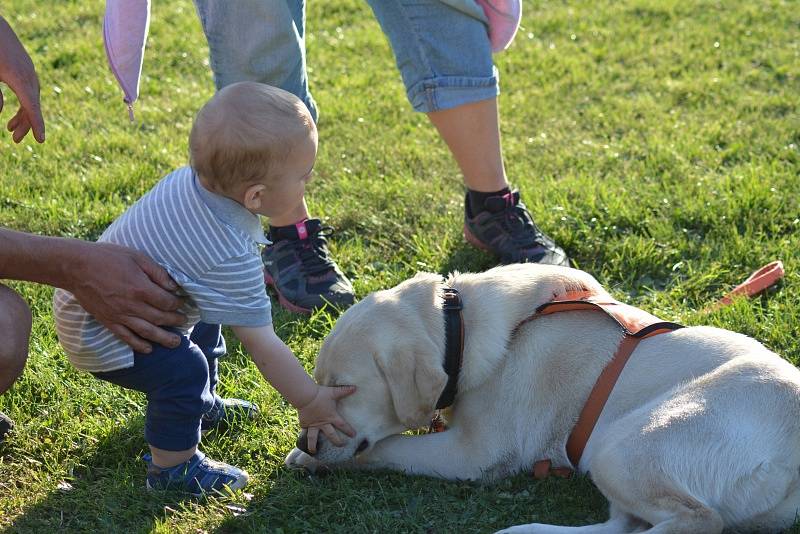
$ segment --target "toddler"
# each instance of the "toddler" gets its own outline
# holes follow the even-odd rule
[[[306,107],[296,96],[277,88],[253,82],[240,82],[220,90],[198,113],[190,133],[190,166],[178,169],[165,177],[109,227],[99,239],[141,250],[166,268],[187,298],[183,310],[188,320],[179,329],[182,341],[176,349],[156,345],[148,355],[135,352],[87,314],[69,292],[56,290],[54,304],[58,337],[73,364],[103,380],[147,394],[145,437],[149,446],[147,488],[178,488],[197,495],[241,488],[249,481],[246,471],[208,458],[197,449],[202,431],[229,423],[233,416],[253,416],[257,407],[239,399],[222,399],[216,394],[217,359],[226,352],[220,324],[230,325],[263,375],[298,411],[300,426],[308,429],[309,449],[314,450],[320,430],[335,444],[342,444],[337,429],[352,437],[354,431],[336,412],[336,400],[353,392],[350,386],[331,388],[317,385],[273,330],[258,244],[267,244],[259,216],[278,216],[297,207],[312,173],[317,150],[317,128]]]

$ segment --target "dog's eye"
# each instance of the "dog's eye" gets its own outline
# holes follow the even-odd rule
[[[369,443],[367,439],[363,439],[359,444],[356,450],[356,454],[364,451],[369,445]]]

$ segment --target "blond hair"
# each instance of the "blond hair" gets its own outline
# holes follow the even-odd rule
[[[316,130],[314,122],[304,103],[292,94],[278,88],[255,82],[240,82],[227,86],[219,91],[197,113],[189,138],[190,164],[207,185],[229,192],[238,186],[268,181],[272,176],[275,166],[285,162],[296,142]]]

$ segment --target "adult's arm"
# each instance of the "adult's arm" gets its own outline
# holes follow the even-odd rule
[[[151,351],[150,341],[172,347],[178,346],[180,340],[177,335],[157,326],[173,326],[182,324],[186,317],[176,312],[182,302],[173,292],[178,287],[164,269],[143,253],[113,244],[88,242],[74,239],[39,236],[0,228],[0,277],[46,284],[64,289],[72,293],[86,311],[136,351],[146,353]]]
[[[31,129],[36,140],[41,144],[45,139],[45,127],[41,112],[40,101],[40,91],[38,79],[32,60],[8,23],[0,15],[0,82],[4,82],[15,93],[20,104],[18,111],[9,121],[7,127],[8,131],[12,132],[12,137],[15,143],[19,143]],[[0,113],[3,108],[3,96],[0,91]]]

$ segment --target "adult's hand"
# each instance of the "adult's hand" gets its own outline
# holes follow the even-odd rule
[[[0,82],[4,82],[15,94],[20,104],[18,111],[10,120],[7,125],[8,131],[12,132],[13,141],[18,144],[32,128],[36,140],[41,144],[45,139],[45,127],[41,112],[39,81],[32,61],[22,44],[6,21],[0,16]],[[0,91],[0,113],[3,108],[3,95]]]
[[[138,352],[149,353],[152,349],[150,341],[169,347],[177,347],[181,341],[179,336],[158,326],[176,326],[182,324],[187,318],[176,311],[183,301],[173,293],[179,288],[165,270],[143,253],[114,244],[72,241],[71,254],[74,260],[64,267],[69,281],[63,287],[72,293],[84,309],[119,338]]]

